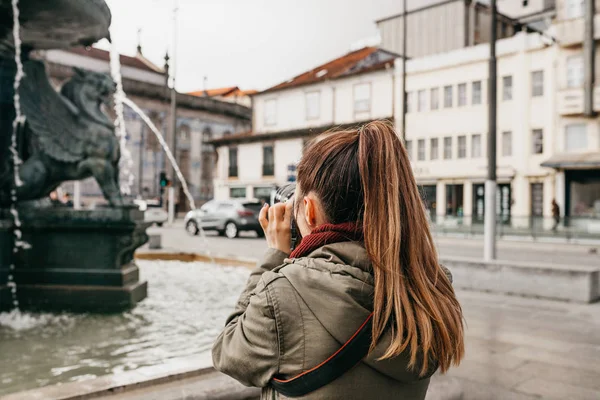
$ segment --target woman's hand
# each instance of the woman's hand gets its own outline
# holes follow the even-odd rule
[[[272,206],[266,204],[261,210],[259,216],[259,221],[266,237],[268,247],[279,250],[289,255],[291,252],[291,218],[293,201],[288,200],[286,203],[278,203]]]

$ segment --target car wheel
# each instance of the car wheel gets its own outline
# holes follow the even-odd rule
[[[198,235],[199,231],[198,225],[197,225],[196,221],[192,220],[191,220],[187,222],[186,226],[186,230],[189,234],[194,236]]]
[[[228,222],[225,226],[225,236],[228,238],[232,239],[238,237],[239,231],[237,225],[233,222]]]
[[[265,236],[265,235],[264,231],[261,229],[257,230],[256,229],[256,233],[259,238],[264,238]]]

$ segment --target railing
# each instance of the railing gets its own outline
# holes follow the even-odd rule
[[[272,164],[263,164],[262,169],[262,175],[265,176],[274,176],[274,165]]]
[[[504,216],[498,215],[496,232],[499,237],[528,237],[534,239],[551,238],[566,240],[578,239],[600,241],[600,217],[574,217],[560,218],[558,223],[551,217],[526,217]],[[460,234],[470,236],[481,236],[484,232],[483,218],[473,217],[431,216],[430,220],[433,232],[443,234]]]
[[[238,168],[236,164],[235,166],[231,166],[229,167],[228,176],[231,177],[238,177]]]

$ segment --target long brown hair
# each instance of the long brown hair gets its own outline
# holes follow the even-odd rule
[[[391,125],[387,122],[375,121],[356,129],[330,132],[321,135],[307,150],[298,167],[298,186],[302,193],[314,192],[319,198],[329,223],[355,222],[362,226],[365,246],[373,266],[374,281],[372,350],[388,328],[391,334],[391,341],[381,359],[391,358],[399,355],[406,350],[410,352],[409,368],[414,369],[420,366],[419,374],[424,376],[434,363],[444,372],[453,364],[457,366],[464,355],[462,311],[449,280],[441,270],[425,212],[412,171],[408,155],[401,141]]]

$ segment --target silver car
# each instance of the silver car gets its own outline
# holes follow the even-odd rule
[[[258,218],[262,203],[257,201],[239,200],[234,199],[221,201],[212,200],[203,205],[200,209],[190,211],[186,214],[184,222],[187,232],[192,235],[198,235],[200,227],[204,230],[213,230],[229,238],[233,238],[237,237],[241,231],[255,231],[259,237],[265,236],[259,223]]]

